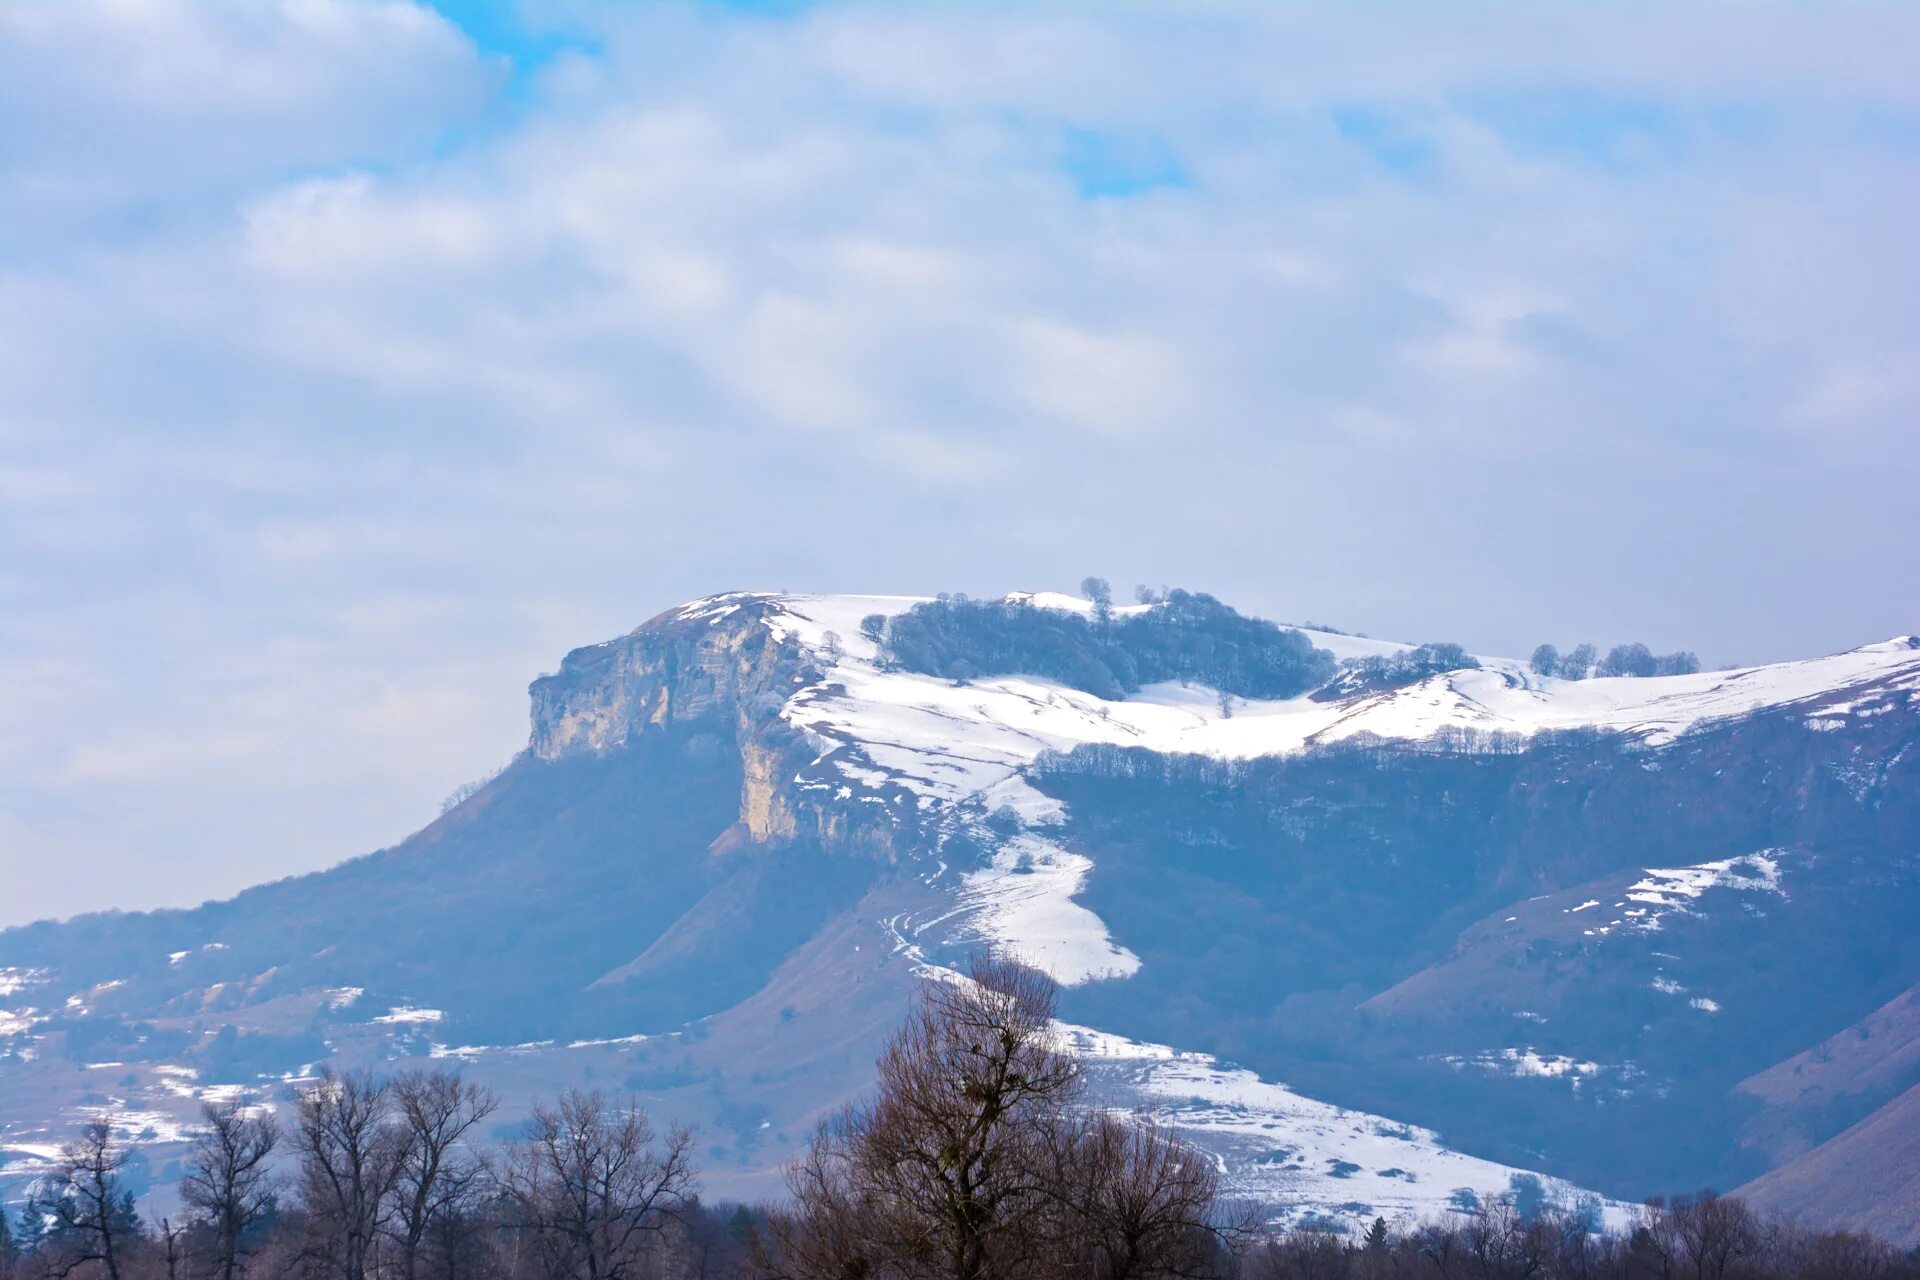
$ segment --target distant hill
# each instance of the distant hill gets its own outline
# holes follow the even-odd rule
[[[709,1195],[769,1195],[817,1121],[861,1093],[916,974],[996,946],[1056,975],[1064,1016],[1105,1098],[1161,1114],[1220,1156],[1233,1186],[1294,1221],[1430,1216],[1501,1191],[1587,1203],[1602,1216],[1653,1191],[1741,1185],[1758,1201],[1920,1243],[1920,1205],[1900,1163],[1920,1139],[1920,929],[1920,642],[1908,636],[1840,654],[1737,671],[1574,680],[1509,659],[1267,624],[1200,594],[1114,607],[1046,593],[986,600],[724,594],[668,611],[619,639],[577,650],[533,685],[529,747],[496,777],[399,846],[191,910],[88,916],[0,932],[0,1189],[19,1189],[78,1118],[113,1113],[163,1190],[196,1100],[248,1091],[275,1102],[323,1063],[457,1062],[504,1093],[509,1127],[532,1098],[574,1082],[620,1089],[700,1128]]]

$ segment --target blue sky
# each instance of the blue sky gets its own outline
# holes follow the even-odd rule
[[[1913,629],[1914,494],[1920,479],[1920,163],[1920,6],[1899,4],[443,5],[347,0],[0,4],[0,653],[0,923],[89,907],[185,902],[393,842],[523,743],[526,680],[680,599],[734,587],[982,593],[1107,578],[1208,589],[1259,613],[1497,652],[1635,639],[1723,664],[1833,650]]]

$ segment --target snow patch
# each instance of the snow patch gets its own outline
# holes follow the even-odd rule
[[[973,925],[982,937],[997,942],[1023,963],[1048,973],[1063,985],[1075,985],[1096,979],[1129,977],[1141,967],[1137,955],[1111,941],[1104,922],[1074,900],[1093,864],[1091,860],[1038,836],[1026,832],[1001,845],[988,868],[964,875],[960,900],[974,911]]]
[[[1068,1046],[1079,1055],[1102,1095],[1132,1105],[1201,1146],[1219,1161],[1229,1195],[1277,1207],[1276,1222],[1295,1222],[1324,1217],[1361,1231],[1375,1216],[1410,1224],[1458,1211],[1457,1192],[1467,1189],[1484,1198],[1501,1195],[1526,1171],[1447,1150],[1432,1131],[1313,1100],[1247,1070],[1225,1067],[1211,1056],[1135,1041],[1083,1027],[1062,1025]],[[1572,1205],[1586,1196],[1576,1186],[1543,1176],[1540,1181],[1550,1198]],[[1600,1207],[1610,1225],[1624,1225],[1633,1211],[1626,1204],[1602,1203]]]
[[[1696,914],[1693,904],[1709,889],[1728,889],[1787,897],[1781,883],[1779,851],[1771,850],[1738,857],[1677,868],[1648,869],[1644,878],[1629,886],[1623,895],[1627,900],[1643,904],[1643,914],[1628,913],[1635,928],[1647,931],[1659,930],[1663,917]]]
[[[415,1007],[403,1005],[391,1008],[389,1013],[376,1017],[370,1021],[377,1024],[410,1025],[438,1023],[444,1019],[443,1011],[436,1009]]]

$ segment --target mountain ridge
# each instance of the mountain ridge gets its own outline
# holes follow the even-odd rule
[[[1563,682],[1502,658],[1332,699],[1236,699],[1170,680],[1117,700],[1018,674],[958,680],[898,669],[862,625],[921,605],[919,599],[726,593],[667,610],[620,638],[575,650],[531,687],[529,748],[507,770],[399,847],[191,911],[79,920],[0,932],[0,1148],[15,1153],[0,1179],[26,1177],[55,1120],[102,1096],[145,1118],[162,1156],[185,1103],[212,1087],[282,1088],[317,1061],[449,1056],[524,1093],[592,1073],[625,1081],[660,1109],[690,1114],[714,1135],[716,1185],[758,1195],[814,1119],[857,1094],[876,1045],[918,971],[987,944],[1047,968],[1068,987],[1067,1014],[1111,1046],[1111,1088],[1220,1145],[1242,1185],[1297,1215],[1443,1212],[1462,1188],[1488,1192],[1540,1162],[1465,1128],[1480,1105],[1573,1118],[1591,1115],[1602,1077],[1573,1052],[1504,1042],[1478,1013],[1426,1031],[1395,1014],[1387,1031],[1431,1066],[1394,1073],[1363,1055],[1323,1071],[1307,1043],[1329,1016],[1380,1018],[1379,990],[1287,992],[1259,968],[1325,929],[1311,913],[1340,900],[1338,867],[1446,867],[1434,910],[1382,893],[1417,925],[1370,961],[1329,932],[1314,963],[1410,982],[1426,952],[1528,879],[1584,894],[1580,866],[1615,865],[1623,904],[1650,870],[1605,841],[1574,864],[1551,851],[1581,804],[1536,805],[1518,785],[1619,795],[1623,823],[1641,813],[1649,765],[1678,769],[1681,791],[1733,771],[1743,799],[1772,795],[1748,842],[1793,826],[1816,843],[1788,859],[1786,910],[1908,894],[1910,862],[1888,852],[1908,810],[1920,643],[1907,636],[1820,659],[1698,675]],[[1509,835],[1511,874],[1477,866],[1479,840],[1445,848],[1366,786],[1383,769],[1447,807],[1472,796]],[[1372,1118],[1332,1136],[1326,1114],[1208,1067],[1223,1050],[1425,1127]],[[1167,839],[1139,855],[1118,852],[1099,820],[1145,802],[1128,751],[1171,780],[1145,825]],[[1224,851],[1217,887],[1161,894],[1187,918],[1150,924],[1126,895],[1205,870],[1181,849]],[[1626,1190],[1650,1174],[1561,1150],[1545,1163]],[[1168,1013],[1199,999],[1207,1042],[1161,1051]],[[1392,655],[1412,647],[1305,630],[1337,660]],[[1090,601],[1019,593],[989,607],[1095,613]],[[1305,899],[1267,831],[1304,833]],[[1767,760],[1804,759],[1804,782],[1762,793]],[[1835,976],[1910,963],[1892,951],[1836,959]],[[1217,793],[1257,809],[1240,828],[1207,819]],[[1721,929],[1718,906],[1672,915],[1668,930]],[[1371,1143],[1389,1131],[1399,1155],[1347,1160],[1339,1143]],[[1616,1106],[1658,1110],[1636,1076],[1623,1075]],[[1243,961],[1195,960],[1221,937],[1243,939]],[[1226,886],[1264,913],[1246,929],[1218,894]],[[1532,1079],[1573,1090],[1550,1100],[1503,1091]],[[1264,991],[1276,1031],[1242,1032]],[[1448,1163],[1436,1126],[1479,1153]],[[1416,1167],[1459,1184],[1411,1187],[1398,1175]],[[1578,930],[1548,945],[1584,956],[1591,940]],[[1240,1006],[1203,994],[1230,972]],[[1454,1081],[1466,1104],[1428,1096],[1435,1080]],[[1592,959],[1594,979],[1618,986],[1625,972]],[[96,1070],[119,1070],[111,1092],[85,1083]],[[1859,844],[1857,876],[1831,841]],[[1757,858],[1765,843],[1701,853]]]

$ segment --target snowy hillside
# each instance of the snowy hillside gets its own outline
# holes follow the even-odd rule
[[[1076,899],[1092,863],[1056,839],[1063,809],[1023,775],[1042,753],[1096,743],[1233,759],[1292,754],[1366,735],[1415,743],[1458,729],[1527,739],[1544,731],[1589,728],[1620,732],[1656,749],[1701,724],[1765,709],[1805,705],[1810,725],[1884,710],[1893,700],[1920,701],[1920,640],[1903,637],[1824,658],[1686,676],[1567,680],[1538,676],[1517,660],[1483,657],[1479,669],[1441,673],[1401,689],[1342,701],[1237,699],[1226,705],[1214,690],[1168,682],[1111,701],[1049,681],[1011,675],[957,681],[887,669],[874,643],[859,634],[863,616],[896,613],[916,602],[898,597],[779,597],[768,625],[832,659],[827,679],[792,696],[782,714],[816,741],[821,759],[853,791],[895,783],[955,828],[1011,814],[1019,827],[996,832],[990,865],[964,870],[938,863],[932,878],[952,885],[952,905],[923,920],[907,917],[887,922],[904,952],[931,928],[950,939],[974,936],[1015,953],[1067,985],[1130,978],[1142,962]],[[1224,1070],[1207,1057],[1085,1030],[1078,1036],[1114,1089],[1189,1131],[1219,1154],[1236,1188],[1304,1215],[1351,1216],[1377,1210],[1414,1217],[1444,1210],[1460,1188],[1486,1190],[1521,1173],[1446,1151],[1431,1134],[1312,1101],[1244,1071]],[[1651,872],[1625,892],[1624,919],[1646,930],[1717,883],[1742,882],[1728,862],[1689,869]],[[1399,653],[1410,646],[1312,630],[1308,637],[1341,660]],[[1089,602],[1060,594],[1008,596],[1009,602],[1087,613]],[[688,607],[694,613],[732,607],[718,599]],[[1586,932],[1604,934],[1620,922],[1607,920]],[[1558,1183],[1562,1199],[1578,1193]]]
[[[782,715],[817,739],[822,759],[852,789],[897,783],[957,823],[1008,809],[1019,819],[1021,833],[1001,840],[991,866],[965,872],[958,900],[980,934],[1070,984],[1131,975],[1139,959],[1111,939],[1101,921],[1073,902],[1089,864],[1047,836],[1060,817],[1059,805],[1034,789],[1021,775],[1043,753],[1096,743],[1232,759],[1284,755],[1367,736],[1418,743],[1450,729],[1529,738],[1544,731],[1589,728],[1619,731],[1658,747],[1701,724],[1766,708],[1805,704],[1814,722],[1873,713],[1891,699],[1920,697],[1920,638],[1905,636],[1829,657],[1686,676],[1565,680],[1535,675],[1514,659],[1482,658],[1480,669],[1441,673],[1401,689],[1335,702],[1235,700],[1228,712],[1215,690],[1171,683],[1151,686],[1132,698],[1110,701],[1056,683],[1017,676],[957,681],[882,668],[875,644],[859,634],[864,615],[901,613],[914,598],[861,596],[780,596],[767,625],[821,653],[838,652],[827,680],[794,693]],[[1309,631],[1312,641],[1343,659],[1396,652],[1412,646]],[[724,596],[684,606],[686,619],[721,617],[754,597]],[[1033,607],[1087,612],[1087,601],[1058,594],[1008,596]],[[1126,606],[1115,613],[1141,612],[1152,606]]]
[[[1597,678],[1573,681],[1533,674],[1518,660],[1482,656],[1480,669],[1443,673],[1402,689],[1343,702],[1237,700],[1229,717],[1222,714],[1214,690],[1161,684],[1123,701],[1108,701],[1043,681],[1022,678],[978,679],[959,687],[938,678],[874,669],[875,647],[858,635],[859,618],[870,612],[898,612],[917,601],[898,597],[778,596],[783,625],[818,649],[827,631],[838,633],[845,655],[834,676],[845,694],[806,691],[788,712],[796,722],[899,752],[900,776],[926,781],[929,795],[991,783],[997,763],[1029,762],[1040,750],[1096,742],[1232,758],[1285,754],[1366,734],[1392,739],[1421,741],[1449,728],[1530,736],[1548,730],[1594,728],[1627,732],[1657,746],[1704,722],[1804,702],[1825,717],[1858,714],[1886,695],[1920,690],[1920,637],[1902,636],[1826,657],[1682,676]],[[982,740],[991,754],[976,769],[916,771],[909,757],[936,751],[944,731]],[[1400,652],[1413,646],[1307,630],[1313,643],[1342,659]],[[1008,597],[1041,607],[1085,610],[1085,602],[1055,594]],[[712,601],[686,607],[697,617],[717,606]],[[1849,688],[1861,692],[1853,701],[1830,696]]]
[[[1225,1067],[1208,1055],[1143,1044],[1082,1027],[1070,1027],[1069,1041],[1085,1062],[1097,1092],[1108,1104],[1142,1112],[1177,1130],[1216,1159],[1231,1195],[1270,1207],[1269,1219],[1297,1225],[1320,1220],[1356,1232],[1378,1215],[1402,1226],[1416,1224],[1530,1183],[1540,1198],[1619,1229],[1631,1219],[1631,1206],[1603,1200],[1568,1183],[1448,1150],[1435,1132],[1317,1101],[1244,1070]]]
[[[1104,1104],[1152,1112],[1202,1144],[1236,1190],[1290,1219],[1428,1218],[1490,1193],[1592,1205],[1618,1221],[1620,1199],[1712,1181],[1734,1186],[1768,1167],[1742,1136],[1753,1106],[1726,1091],[1829,1037],[1920,979],[1920,848],[1920,641],[1905,637],[1822,658],[1689,676],[1559,680],[1498,657],[1428,669],[1418,647],[1321,631],[1285,632],[1204,598],[1184,616],[1163,604],[1122,606],[1095,626],[1088,601],[1043,592],[950,613],[937,663],[902,661],[896,620],[926,616],[915,597],[731,594],[679,606],[618,639],[578,649],[533,685],[530,749],[400,846],[191,911],[92,917],[0,933],[0,1194],[15,1194],[69,1125],[108,1110],[164,1171],[199,1100],[243,1095],[270,1102],[325,1062],[376,1067],[452,1061],[511,1100],[503,1121],[566,1083],[619,1088],[700,1129],[713,1196],[767,1196],[818,1121],[860,1095],[916,978],[990,944],[1050,973]],[[1796,1124],[1811,1143],[1884,1100],[1865,1094]],[[1022,666],[1033,635],[1065,648]]]

